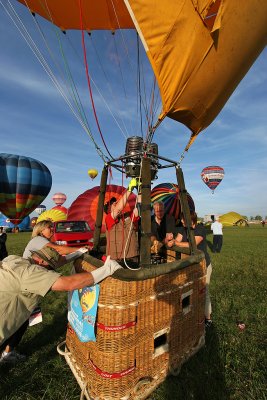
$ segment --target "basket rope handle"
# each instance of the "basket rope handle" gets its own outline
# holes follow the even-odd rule
[[[57,352],[61,355],[65,356],[66,355],[70,355],[71,353],[70,351],[62,350],[61,349],[62,346],[66,344],[66,340],[64,340],[64,341],[58,344],[57,347]]]

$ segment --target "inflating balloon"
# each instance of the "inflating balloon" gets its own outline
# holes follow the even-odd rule
[[[71,205],[68,210],[68,220],[83,220],[87,221],[91,229],[91,230],[95,230],[95,226],[100,186],[97,186],[93,188],[86,191],[77,197],[77,198]],[[119,199],[126,190],[124,187],[116,185],[107,185],[106,189],[105,196],[104,204],[109,201],[113,197]],[[134,208],[136,200],[135,194],[131,193],[128,199],[124,212],[130,212]],[[103,217],[101,232],[105,232],[105,213]]]
[[[224,177],[224,170],[222,167],[218,166],[208,166],[203,169],[201,173],[201,178],[204,183],[211,189],[213,194],[216,188],[220,183]]]
[[[44,220],[50,220],[53,222],[66,220],[67,219],[67,215],[61,211],[60,210],[56,210],[52,209],[44,212],[38,217],[37,222],[37,223]]]
[[[39,215],[41,215],[45,210],[46,212],[46,206],[41,204],[41,205],[38,206],[35,210],[35,212]]]
[[[58,210],[66,214],[67,216],[68,209],[66,207],[59,205],[52,208],[54,210]]]
[[[49,169],[41,162],[33,158],[12,154],[0,153],[0,209],[3,213],[5,215],[10,218],[11,222],[15,224],[19,223],[37,207],[46,197],[51,189],[52,179]]]
[[[52,198],[52,199],[57,206],[60,206],[66,201],[67,197],[64,193],[55,193]]]
[[[89,169],[88,172],[89,177],[93,180],[95,179],[98,174],[98,170],[94,169]]]
[[[177,184],[171,183],[163,183],[154,187],[151,192],[151,203],[159,202],[159,201],[164,203],[165,211],[168,214],[174,216],[177,221],[180,213],[181,208],[180,201],[180,190]],[[194,202],[191,196],[187,194],[188,203],[191,212],[195,211],[195,207]]]
[[[9,218],[8,218],[0,212],[0,226],[13,229],[15,226],[16,225],[12,223]],[[16,226],[20,229],[18,230],[25,230],[29,229],[30,225],[30,218],[31,217],[27,216]]]
[[[117,0],[113,2],[105,0],[92,1],[50,0],[43,2],[32,0],[18,0],[28,8],[31,14],[40,15],[62,30],[69,30],[66,36],[70,35],[70,30],[80,30],[84,32],[107,30],[114,32],[118,29],[127,30],[137,30],[159,86],[162,99],[162,108],[157,121],[161,121],[167,116],[186,125],[193,132],[189,145],[194,141],[195,137],[213,121],[266,44],[266,26],[267,2],[263,0],[255,7],[255,0],[246,0],[240,8],[240,2],[229,0],[215,0],[197,1],[187,0],[182,1],[166,0],[159,1],[149,0],[142,2],[138,0]],[[132,68],[128,68],[127,80],[134,82],[131,73]],[[101,57],[104,51],[103,46],[98,48]],[[116,55],[117,64],[121,63]],[[124,53],[128,57],[129,49]],[[244,47],[244,37],[246,37],[246,44]]]

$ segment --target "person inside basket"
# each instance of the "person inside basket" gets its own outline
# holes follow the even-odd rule
[[[197,215],[195,212],[191,212],[192,227],[194,231],[195,239],[197,247],[200,250],[204,252],[206,263],[207,268],[206,279],[206,289],[205,312],[205,324],[207,328],[212,325],[211,314],[212,310],[210,297],[209,292],[209,287],[212,270],[212,268],[210,256],[207,250],[206,231],[205,227],[202,225],[197,223]],[[181,215],[181,221],[183,226],[177,228],[178,232],[177,236],[173,239],[168,241],[167,246],[171,247],[174,245],[182,247],[189,247],[189,242],[187,236],[187,231],[185,227],[185,220],[182,212]]]
[[[91,272],[83,272],[69,276],[63,276],[54,270],[59,266],[61,266],[64,259],[55,249],[45,246],[40,250],[32,251],[30,260],[15,255],[11,255],[5,258],[0,264],[0,363],[15,363],[23,360],[27,357],[16,352],[15,349],[20,342],[27,328],[29,317],[40,301],[50,290],[55,291],[69,291],[93,285],[112,275],[117,269],[122,268],[115,260],[111,260],[109,255],[103,266],[96,269]]]
[[[151,252],[158,253],[163,245],[166,245],[169,240],[173,239],[173,234],[175,231],[175,220],[174,216],[165,214],[165,208],[164,203],[160,201],[153,203],[154,214],[151,219]]]
[[[122,213],[127,203],[129,197],[134,189],[138,191],[141,183],[138,179],[132,178],[127,189],[118,201],[115,197],[111,198],[104,206],[104,211],[106,214],[105,220],[107,241],[107,254],[110,254],[111,258],[118,260],[129,259],[135,262],[138,262],[139,251],[138,234],[138,222],[140,218],[137,204],[131,213],[124,214]],[[141,201],[139,196],[138,201]]]

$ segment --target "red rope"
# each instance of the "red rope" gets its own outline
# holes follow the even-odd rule
[[[112,157],[108,149],[103,136],[100,126],[96,111],[94,102],[93,97],[89,72],[87,58],[85,43],[84,35],[83,22],[83,16],[82,9],[81,0],[79,0],[80,10],[80,23],[82,35],[82,44],[84,57],[84,61],[88,86],[91,100],[93,111],[96,123],[103,143],[106,150],[111,158],[113,158]]]

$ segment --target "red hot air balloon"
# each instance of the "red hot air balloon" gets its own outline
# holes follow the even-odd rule
[[[203,169],[201,173],[201,178],[204,183],[211,189],[213,194],[216,188],[220,183],[224,177],[225,173],[223,168],[219,166],[208,166]]]
[[[52,198],[52,199],[56,205],[56,206],[60,206],[66,201],[67,197],[64,193],[62,193],[58,192],[60,193],[55,193]]]
[[[87,221],[92,231],[94,231],[95,227],[96,218],[100,185],[86,191],[77,197],[77,198],[71,205],[68,210],[67,220],[83,220]],[[106,190],[104,204],[109,201],[113,197],[119,199],[126,190],[123,186],[113,185],[107,185]],[[131,193],[128,199],[126,206],[122,212],[130,212],[135,207],[136,198],[135,194]],[[105,223],[104,225],[105,213],[103,217],[101,232],[105,232]]]
[[[57,206],[52,207],[52,209],[61,211],[62,212],[66,214],[67,216],[68,209],[66,207],[59,205]]]

